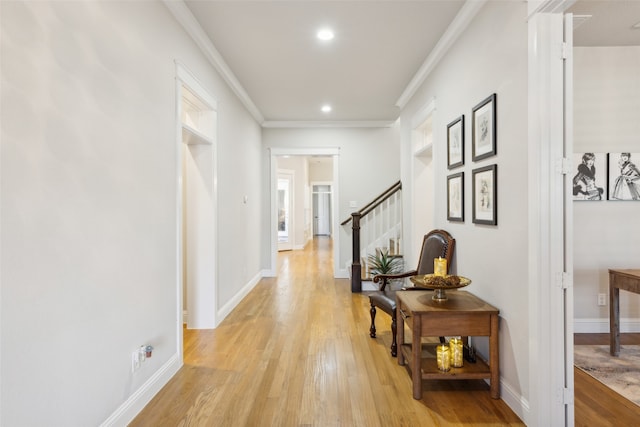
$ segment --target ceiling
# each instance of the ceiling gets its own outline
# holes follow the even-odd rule
[[[184,0],[187,6],[266,121],[395,121],[400,114],[396,103],[462,6],[464,0],[392,1],[237,1],[210,1]],[[323,27],[331,27],[336,37],[328,43],[316,39],[316,32]],[[332,106],[331,113],[322,113],[321,108],[325,103]]]
[[[632,28],[636,24],[640,24],[640,0],[607,0],[603,1],[587,0],[582,0],[575,3],[567,12],[574,13],[574,46],[640,46],[640,28]]]
[[[425,75],[430,60],[437,62],[437,53],[444,54],[455,38],[482,5],[482,1],[446,0],[278,0],[183,0],[191,16],[191,26],[202,27],[200,31],[231,78],[227,78],[260,123],[264,126],[352,123],[377,125],[393,123],[398,117],[401,108]],[[640,45],[640,29],[630,30],[631,26],[640,20],[640,0],[582,0],[575,3],[569,11],[579,15],[591,15],[590,19],[582,19],[574,34],[574,43],[579,46],[602,45]],[[333,28],[336,37],[328,42],[316,39],[316,32],[323,27]],[[320,108],[327,103],[333,110],[324,114]],[[457,28],[457,33],[451,34],[451,28]]]

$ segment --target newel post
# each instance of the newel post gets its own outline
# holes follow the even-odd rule
[[[354,212],[352,215],[352,254],[351,279],[351,287],[352,293],[357,293],[362,291],[361,265],[360,262],[360,220],[362,215],[358,212]]]

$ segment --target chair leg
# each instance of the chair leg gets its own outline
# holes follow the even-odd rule
[[[371,306],[370,313],[371,317],[370,336],[372,338],[376,338],[376,330],[375,325],[376,309],[375,307],[372,303]]]
[[[391,328],[392,332],[392,336],[391,353],[392,357],[396,357],[397,355],[397,341],[396,337],[397,333],[397,322],[396,315],[395,311],[394,311],[391,317],[392,317]]]

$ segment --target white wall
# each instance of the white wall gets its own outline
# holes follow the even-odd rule
[[[260,271],[260,129],[161,2],[1,2],[2,108],[1,183],[1,354],[1,426],[96,426],[107,420],[122,424],[145,402],[135,401],[150,396],[182,362],[178,350],[179,289],[177,285],[177,179],[175,58],[185,65],[219,101],[218,165],[219,223],[220,306],[225,304]],[[154,355],[135,374],[131,374],[131,352],[147,342],[155,347]],[[248,204],[243,204],[242,195],[249,195]]]
[[[574,47],[574,100],[575,104],[574,125],[574,151],[578,153],[589,152],[638,152],[640,128],[640,46],[623,47]],[[640,234],[640,224],[637,220],[640,210],[640,203],[607,201],[591,202],[575,202],[574,203],[574,275],[575,327],[577,332],[608,332],[609,306],[597,307],[597,293],[609,293],[608,268],[638,268],[640,257],[640,245],[635,244],[635,237]],[[623,331],[640,331],[640,296],[626,292],[621,292],[620,310]],[[640,159],[632,159],[636,164],[640,164]]]
[[[453,266],[458,274],[471,278],[473,282],[467,289],[500,310],[500,366],[502,398],[525,420],[529,392],[527,248],[527,65],[527,5],[523,2],[488,2],[483,8],[402,112],[402,165],[409,165],[411,153],[411,122],[422,107],[435,97],[438,120],[435,124],[433,154],[435,193],[432,198],[435,205],[435,228],[447,229],[457,241]],[[492,93],[497,93],[497,156],[475,162],[471,161],[471,111],[474,106]],[[471,178],[473,169],[492,164],[498,164],[498,226],[477,225],[472,223],[472,211]],[[447,170],[446,143],[446,125],[461,114],[465,114],[465,165],[453,170]],[[465,193],[465,221],[461,223],[446,221],[446,176],[464,171]],[[485,356],[489,354],[486,339],[475,339],[474,342]],[[403,181],[409,178],[410,168],[403,167]],[[414,248],[404,248],[407,253]]]
[[[400,175],[399,160],[399,129],[390,128],[283,129],[273,128],[263,129],[263,208],[268,213],[270,204],[269,148],[339,148],[339,199],[337,199],[340,222],[350,217],[350,213],[358,209],[349,208],[349,201],[355,201],[359,209],[398,180]],[[340,230],[340,247],[333,250],[339,250],[339,260],[340,268],[345,268],[346,262],[351,259],[351,232],[343,226]],[[270,229],[268,214],[263,217],[263,249],[262,257],[265,268],[270,265],[271,236],[267,235]]]

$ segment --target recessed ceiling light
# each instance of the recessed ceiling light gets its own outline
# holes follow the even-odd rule
[[[638,22],[632,26],[632,29],[640,29],[640,22]]]
[[[332,111],[332,107],[329,105],[323,105],[321,109],[323,113],[328,113]]]
[[[333,39],[334,38],[334,34],[332,30],[327,28],[323,29],[322,29],[317,32],[317,38],[324,41],[328,41]]]

